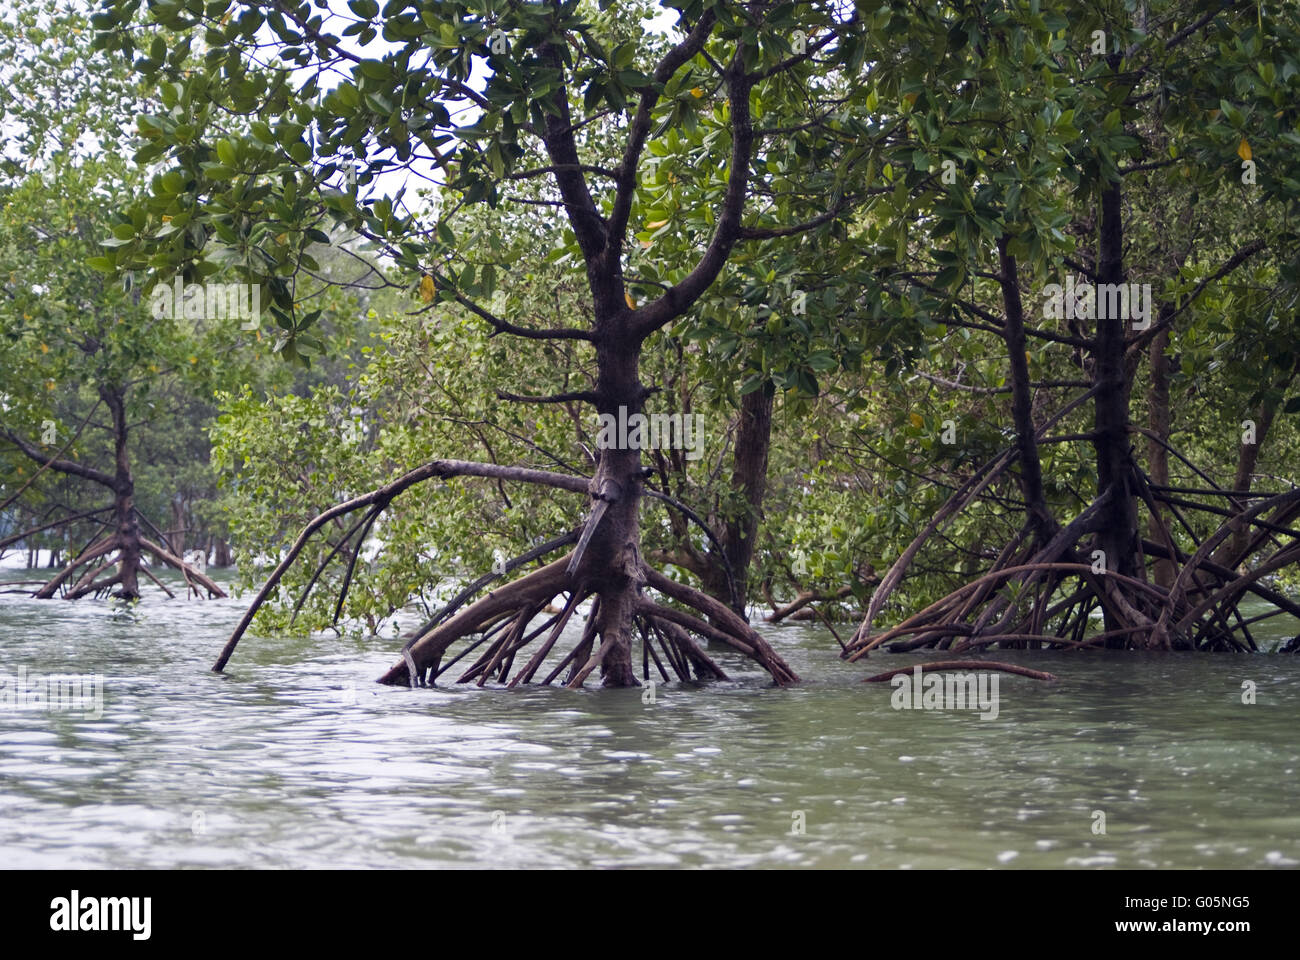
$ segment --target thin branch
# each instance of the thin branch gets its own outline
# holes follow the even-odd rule
[[[588,493],[589,484],[586,479],[526,468],[448,460],[437,460],[426,464],[375,490],[329,509],[307,524],[285,557],[272,573],[255,598],[226,644],[212,670],[221,672],[257,611],[266,600],[315,532],[336,518],[380,502],[388,503],[409,488],[428,479],[467,476],[505,479],[554,487],[582,493]]]

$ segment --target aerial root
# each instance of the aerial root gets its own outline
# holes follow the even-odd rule
[[[797,682],[797,677],[760,635],[724,603],[646,568],[645,583],[688,609],[667,605],[639,595],[624,603],[625,591],[638,592],[635,586],[589,582],[569,573],[572,554],[567,554],[541,568],[503,586],[409,639],[398,661],[379,679],[381,683],[401,685],[431,684],[472,652],[478,656],[453,681],[484,686],[493,681],[511,688],[534,681],[583,601],[592,601],[580,638],[539,682],[547,686],[562,678],[567,689],[578,689],[607,664],[612,651],[639,638],[641,643],[642,679],[648,679],[651,660],[666,682],[672,672],[680,680],[727,680],[729,675],[696,641],[695,637],[723,644],[757,662],[780,685]],[[561,594],[567,595],[562,609],[531,629],[552,599]],[[540,642],[517,670],[516,658],[540,638]],[[457,644],[464,648],[446,663],[442,658]]]
[[[40,586],[32,595],[37,600],[50,600],[58,595],[72,601],[87,596],[98,596],[109,588],[127,582],[124,564],[129,557],[137,575],[142,571],[170,597],[176,596],[139,558],[142,553],[152,554],[160,565],[170,566],[181,572],[188,589],[197,596],[224,597],[225,593],[216,583],[165,548],[143,536],[130,536],[103,520],[94,520],[100,530],[57,574]],[[113,507],[99,507],[36,527],[35,532],[54,528],[107,513]],[[113,566],[118,566],[118,574],[104,580],[98,579]],[[136,509],[134,516],[149,527],[154,525]],[[102,558],[107,558],[88,570],[84,568]]]
[[[116,535],[111,535],[92,544],[75,557],[53,578],[36,591],[34,595],[36,599],[50,599],[57,595],[61,587],[80,568],[98,558],[119,548],[119,541]]]
[[[1096,531],[1096,515],[1104,496],[1039,547],[1025,529],[1002,551],[990,570],[886,630],[871,633],[871,619],[907,567],[896,563],[873,596],[866,617],[841,655],[853,662],[886,643],[895,653],[933,646],[959,653],[986,647],[1076,649],[1100,646],[1152,649],[1214,649],[1243,652],[1258,649],[1248,626],[1260,618],[1243,616],[1239,603],[1249,594],[1261,597],[1285,612],[1300,616],[1300,606],[1259,581],[1267,575],[1300,561],[1300,540],[1283,540],[1248,573],[1213,560],[1227,538],[1252,523],[1266,523],[1270,537],[1300,509],[1300,490],[1266,497],[1230,517],[1190,555],[1178,550],[1164,519],[1155,525],[1157,541],[1136,541],[1129,574],[1115,570],[1116,558],[1092,564],[1085,538]],[[1178,572],[1170,586],[1148,581],[1148,562],[1167,562]],[[1138,477],[1138,493],[1154,516],[1161,492]],[[1105,630],[1097,631],[1091,622],[1098,608],[1106,614]],[[1175,508],[1172,515],[1195,537],[1182,514]],[[1260,533],[1249,543],[1257,549],[1267,541]],[[1239,564],[1247,558],[1237,553],[1228,559]]]
[[[140,537],[140,546],[161,562],[181,572],[190,588],[194,590],[195,595],[199,594],[199,586],[205,590],[210,598],[223,598],[227,595],[214,581],[185,562],[160,545],[144,537]]]

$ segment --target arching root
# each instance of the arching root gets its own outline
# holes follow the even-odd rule
[[[642,646],[642,679],[648,679],[651,658],[666,680],[665,661],[680,680],[726,680],[729,674],[697,644],[692,634],[723,644],[757,662],[779,686],[797,682],[797,676],[763,638],[725,604],[646,567],[645,584],[692,610],[684,610],[644,597],[634,585],[614,587],[582,580],[568,571],[571,553],[539,569],[490,593],[452,617],[411,639],[399,660],[380,679],[381,683],[409,685],[415,669],[414,685],[433,684],[469,651],[481,650],[478,657],[456,680],[461,683],[475,680],[481,685],[493,678],[511,687],[532,682],[582,600],[593,595],[597,597],[579,642],[541,683],[550,684],[568,667],[565,687],[578,690],[600,668],[607,685],[628,686],[627,677],[609,675],[606,660],[618,645],[639,639]],[[527,628],[550,600],[563,592],[569,594],[564,609],[530,632]],[[509,670],[517,655],[544,633],[546,638],[512,677]],[[442,662],[453,645],[464,640],[468,649],[451,662]]]

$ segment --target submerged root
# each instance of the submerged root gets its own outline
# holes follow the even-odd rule
[[[1009,673],[1045,681],[1056,681],[1057,677],[1050,673],[1031,669],[1015,664],[993,661],[971,660],[949,660],[931,662],[893,669],[863,679],[862,682],[884,682],[899,674],[909,674],[919,669],[922,673],[949,670],[992,671]]]
[[[138,575],[144,573],[171,597],[175,596],[139,558],[142,551],[152,554],[160,565],[170,566],[182,573],[189,589],[198,597],[205,592],[209,598],[226,597],[225,592],[211,579],[151,540],[142,537],[132,541],[115,532],[91,543],[68,563],[58,574],[35,591],[33,596],[38,599],[50,599],[59,596],[72,601],[87,596],[99,596],[115,585],[121,588],[115,596],[128,600],[140,599],[135,583]],[[114,566],[119,571],[108,579],[98,579]],[[79,577],[68,586],[68,582],[78,573]],[[104,559],[97,565],[92,566],[93,561]]]
[[[670,677],[665,662],[679,680],[727,680],[728,673],[698,645],[694,636],[721,643],[757,662],[781,686],[799,679],[767,642],[725,604],[646,567],[644,583],[690,610],[669,606],[641,595],[639,583],[600,583],[570,572],[572,552],[490,593],[451,617],[412,637],[393,666],[379,679],[383,684],[431,685],[471,652],[479,651],[478,658],[456,678],[457,683],[477,682],[481,686],[493,680],[509,687],[532,683],[583,600],[594,597],[581,637],[540,682],[548,686],[569,670],[563,682],[567,689],[581,689],[598,669],[606,686],[639,686],[632,666],[632,645],[641,642],[642,679],[649,679],[651,659],[665,681]],[[555,596],[568,594],[563,609],[532,630],[528,629]],[[512,673],[516,657],[544,635],[526,662]],[[456,658],[443,660],[457,642],[466,646]]]
[[[1274,519],[1300,502],[1300,490],[1264,499],[1219,528],[1190,556],[1178,550],[1167,530],[1161,529],[1162,542],[1142,541],[1125,574],[1098,562],[1083,538],[1097,531],[1093,516],[1105,499],[1101,498],[1039,549],[1003,551],[990,570],[889,629],[872,634],[870,618],[864,620],[841,656],[853,662],[886,643],[895,653],[933,645],[958,652],[988,647],[1074,649],[1097,646],[1160,649],[1248,651],[1258,649],[1248,625],[1261,617],[1246,619],[1238,607],[1249,593],[1275,605],[1275,614],[1300,615],[1300,605],[1259,582],[1264,576],[1300,560],[1300,543],[1294,539],[1279,546],[1250,572],[1243,573],[1212,561],[1215,551],[1230,535],[1272,510]],[[1178,572],[1168,587],[1146,579],[1148,563],[1167,562]],[[887,576],[885,592],[873,596],[869,610],[878,613],[891,586],[901,581],[905,563]],[[1092,619],[1098,610],[1105,614],[1105,629],[1096,632]],[[1033,542],[1026,530],[1016,540]]]

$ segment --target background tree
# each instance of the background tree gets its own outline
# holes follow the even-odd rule
[[[130,276],[112,284],[90,266],[111,211],[127,202],[139,174],[116,151],[126,140],[120,124],[143,105],[125,71],[87,52],[92,33],[82,13],[53,1],[3,22],[12,77],[4,121],[16,131],[4,160],[3,212],[0,216],[0,274],[7,303],[0,317],[0,346],[6,371],[5,422],[0,437],[7,442],[3,505],[40,503],[38,533],[62,529],[68,536],[94,531],[79,548],[69,538],[67,566],[34,594],[44,599],[62,593],[71,599],[116,588],[116,597],[139,598],[143,553],[181,570],[189,584],[216,597],[224,594],[214,582],[172,553],[163,535],[138,508],[131,452],[133,433],[153,406],[149,393],[159,379],[198,364],[205,337],[150,314]],[[73,478],[73,487],[51,487],[50,477]],[[6,545],[29,535],[21,529],[5,538]],[[95,500],[107,493],[110,503],[96,507]]]
[[[959,373],[935,378],[937,387],[983,394],[1012,428],[1011,446],[983,460],[883,577],[848,654],[854,658],[891,639],[894,647],[1070,644],[1248,648],[1254,643],[1235,605],[1249,590],[1294,613],[1295,606],[1259,580],[1296,557],[1290,539],[1248,576],[1232,570],[1284,528],[1296,496],[1290,491],[1248,505],[1170,445],[1168,339],[1209,309],[1245,296],[1249,312],[1286,310],[1297,248],[1290,222],[1298,184],[1286,145],[1294,135],[1295,11],[1288,7],[1173,4],[1146,4],[1134,12],[1107,4],[1067,20],[1064,10],[945,11],[912,20],[915,44],[882,76],[881,99],[897,103],[912,140],[891,145],[881,168],[897,189],[865,236],[874,243],[881,292],[938,329]],[[984,573],[891,630],[871,635],[873,621],[926,542],[983,496],[996,504],[1003,475],[1015,476],[1019,527]],[[1101,305],[1107,289],[1148,282],[1154,299],[1149,319]],[[1076,313],[1033,293],[1077,281],[1080,289],[1097,287],[1093,307]],[[1151,362],[1150,431],[1133,423],[1134,388],[1144,357]],[[1169,487],[1166,450],[1194,473],[1191,502]],[[1001,360],[976,364],[962,343],[988,334],[1001,339]],[[1218,545],[1247,522],[1262,530],[1226,554]],[[1144,471],[1133,444],[1140,432],[1157,452]],[[1255,143],[1271,171],[1257,178],[1248,160]],[[1243,218],[1226,197],[1245,198],[1253,212]],[[1093,637],[1089,617],[1099,607],[1105,630]],[[1186,517],[1190,510],[1213,516],[1212,526]],[[1007,389],[1010,409],[991,403]],[[1058,389],[1074,393],[1069,400],[1050,399]],[[909,238],[920,225],[927,243]]]

